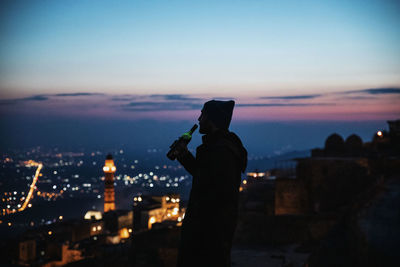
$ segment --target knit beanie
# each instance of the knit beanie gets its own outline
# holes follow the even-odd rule
[[[213,122],[217,128],[227,130],[229,127],[232,117],[233,110],[235,103],[233,100],[225,101],[212,100],[207,102],[206,102],[203,107],[202,112],[204,112],[209,120]]]

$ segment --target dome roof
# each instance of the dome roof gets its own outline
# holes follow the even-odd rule
[[[325,142],[325,149],[328,150],[333,151],[337,150],[341,150],[342,149],[344,145],[344,141],[342,137],[338,134],[334,133],[327,138]]]
[[[347,138],[345,142],[347,146],[355,148],[358,148],[363,146],[363,142],[361,138],[357,135],[353,134],[351,135]]]

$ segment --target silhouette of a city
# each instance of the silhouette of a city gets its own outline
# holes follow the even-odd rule
[[[353,134],[345,138],[335,133],[327,137],[323,148],[311,149],[311,156],[279,161],[273,169],[259,166],[257,170],[249,170],[241,180],[238,223],[234,238],[234,248],[232,252],[232,262],[238,266],[394,266],[397,247],[400,237],[399,219],[400,189],[400,120],[388,121],[388,131],[371,132],[371,140],[365,142],[358,136]],[[178,192],[153,194],[137,193],[130,201],[130,209],[119,209],[114,188],[116,168],[113,157],[110,153],[104,160],[104,165],[100,166],[104,174],[103,209],[88,210],[78,219],[65,220],[62,216],[55,221],[38,225],[32,225],[19,235],[1,243],[1,258],[10,266],[176,266],[181,227],[187,205]],[[13,232],[12,216],[25,210],[20,206],[16,208],[8,206],[2,209],[1,225]],[[25,209],[29,204],[30,199],[41,194],[35,186],[31,184],[33,194],[24,196]],[[40,178],[40,162],[24,162],[39,171],[36,176]],[[13,194],[6,192],[2,201],[12,201]],[[209,209],[218,209],[219,203],[214,203]],[[152,176],[155,181],[161,178]]]

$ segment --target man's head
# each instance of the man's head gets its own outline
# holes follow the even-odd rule
[[[234,106],[235,102],[233,100],[227,101],[222,101],[212,100],[205,103],[201,112],[202,112],[198,119],[200,127],[199,132],[202,134],[208,134],[213,132],[218,129],[228,130],[231,120]]]

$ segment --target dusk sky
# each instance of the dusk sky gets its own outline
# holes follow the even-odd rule
[[[39,118],[54,117],[110,119],[196,120],[203,103],[210,99],[235,99],[234,121],[384,121],[400,118],[400,2],[392,0],[314,1],[106,1],[2,1],[0,6],[0,113],[10,118],[27,115]]]
[[[377,1],[228,1],[2,1],[0,54],[1,98],[5,99],[27,97],[44,94],[76,93],[80,92],[93,93],[141,95],[156,94],[193,94],[205,99],[216,97],[228,97],[254,104],[282,102],[262,100],[258,97],[314,95],[375,88],[400,87],[400,5],[398,1]],[[362,111],[395,113],[399,114],[390,103],[393,97],[381,98],[382,94],[362,94],[363,98],[342,96],[326,99],[295,98],[283,102],[291,105],[295,102],[312,103],[312,107],[297,106],[286,109],[304,111],[305,118],[314,111],[332,114],[339,109],[338,113],[357,111],[353,105],[364,106],[365,102],[369,107]],[[284,109],[275,107],[261,108],[249,108],[242,114],[257,113]],[[338,108],[331,105],[348,99]]]

